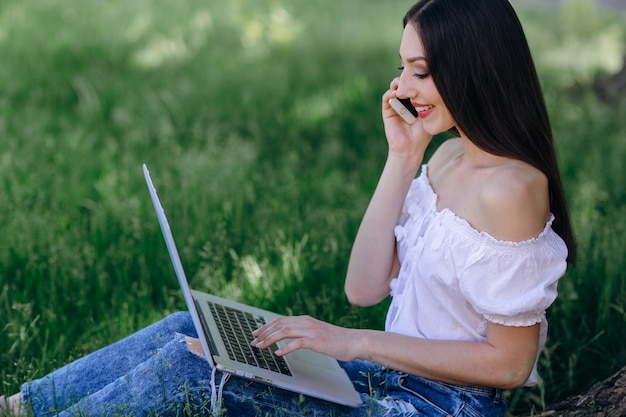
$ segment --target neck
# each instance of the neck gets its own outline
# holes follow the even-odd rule
[[[463,146],[463,150],[458,162],[473,167],[490,167],[502,164],[502,163],[510,160],[510,158],[495,155],[485,151],[477,146],[463,134],[461,136]]]

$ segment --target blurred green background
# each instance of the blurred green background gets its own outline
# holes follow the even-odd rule
[[[41,376],[66,362],[116,340],[184,306],[142,177],[141,164],[147,162],[168,214],[192,286],[287,314],[305,313],[346,326],[382,328],[387,304],[368,309],[350,308],[343,295],[343,280],[352,240],[382,168],[387,150],[380,118],[380,96],[397,73],[401,18],[413,1],[348,0],[188,1],[0,0],[0,371],[2,395],[16,392],[23,381]],[[521,0],[513,2],[524,25],[545,90],[579,247],[579,264],[561,280],[558,302],[548,311],[551,328],[548,343],[540,359],[541,385],[510,392],[511,412],[525,414],[541,411],[546,405],[580,391],[626,365],[626,177],[623,165],[626,155],[626,101],[621,93],[598,94],[594,84],[620,69],[626,49],[626,15],[579,0],[564,1],[552,8]]]

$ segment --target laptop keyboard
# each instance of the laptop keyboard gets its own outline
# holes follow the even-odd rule
[[[227,350],[229,358],[232,360],[263,368],[272,371],[287,375],[292,375],[283,357],[277,356],[274,353],[278,348],[275,344],[265,349],[259,349],[250,345],[254,338],[252,334],[254,330],[266,323],[262,317],[211,302],[208,302],[209,306]]]

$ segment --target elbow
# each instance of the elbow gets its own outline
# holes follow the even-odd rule
[[[367,294],[363,291],[362,291],[357,288],[353,288],[347,285],[344,288],[345,293],[349,303],[354,306],[362,307],[366,307],[371,305],[367,299]]]
[[[363,297],[357,296],[351,294],[347,294],[347,298],[349,303],[354,306],[359,307],[368,307],[374,304],[370,302]]]
[[[514,377],[507,380],[500,384],[497,388],[499,388],[503,390],[514,390],[523,387],[526,382],[527,382],[528,378],[518,378]]]
[[[384,294],[381,296],[367,286],[363,285],[350,285],[346,283],[344,290],[349,303],[354,306],[361,307],[368,307],[376,304],[382,300],[387,294]]]
[[[528,380],[531,374],[533,368],[526,365],[521,365],[523,366],[517,367],[511,366],[504,369],[500,375],[497,381],[494,381],[494,387],[499,388],[505,390],[511,390],[519,388],[523,386]]]
[[[539,323],[532,326],[522,327],[510,327],[498,325],[493,325],[489,328],[492,333],[490,334],[493,343],[491,353],[487,362],[491,377],[487,382],[489,386],[509,390],[518,388],[526,384],[534,369],[538,355]]]
[[[384,269],[368,266],[355,262],[351,259],[348,268],[344,285],[344,291],[350,304],[359,307],[368,307],[377,304],[390,295],[390,283],[391,277],[397,276],[398,267],[391,266],[391,272]]]

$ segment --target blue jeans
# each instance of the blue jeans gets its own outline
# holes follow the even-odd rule
[[[188,350],[184,335],[197,337],[189,313],[183,312],[174,314],[122,340],[79,359],[38,380],[27,383],[22,387],[23,400],[29,412],[36,416],[196,416],[201,415],[210,416],[215,393],[211,388],[212,372],[214,380],[221,381],[222,373],[214,371],[206,360]],[[236,417],[251,416],[432,416],[494,417],[506,415],[507,407],[500,390],[478,387],[464,387],[441,383],[408,374],[383,369],[380,365],[365,361],[341,362],[362,397],[363,405],[359,408],[351,408],[304,396],[234,376],[227,380],[221,393],[221,404],[224,415]]]

